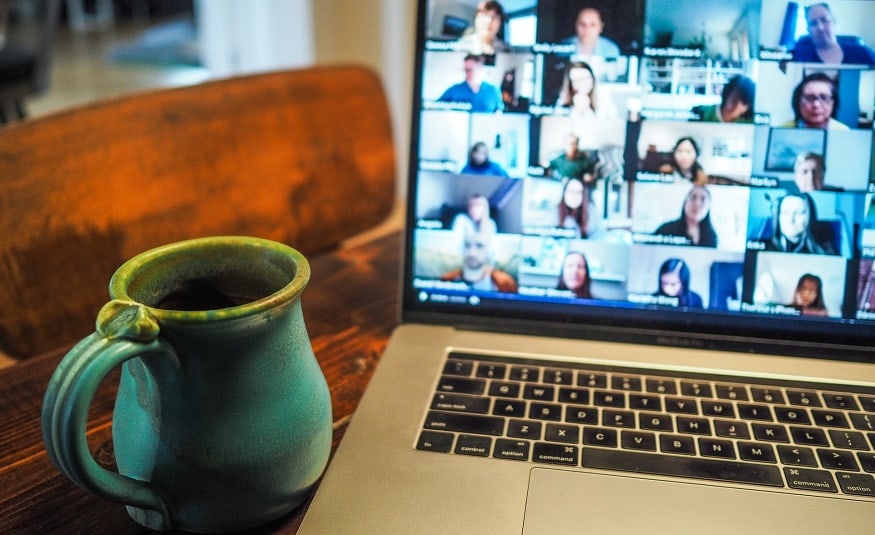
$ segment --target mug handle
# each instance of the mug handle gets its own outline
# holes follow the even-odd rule
[[[133,302],[113,300],[103,306],[97,317],[96,332],[83,339],[64,357],[50,380],[42,407],[42,435],[49,457],[61,472],[78,485],[102,497],[131,506],[157,511],[162,517],[166,526],[169,522],[168,508],[147,482],[131,478],[103,468],[92,457],[86,438],[88,411],[99,384],[112,369],[130,359],[151,354],[174,355],[168,346],[158,340],[159,326],[145,307]]]

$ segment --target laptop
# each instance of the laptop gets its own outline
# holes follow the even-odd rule
[[[402,318],[302,522],[301,533],[555,534],[560,533],[870,533],[875,525],[875,228],[873,161],[875,2],[842,0],[808,6],[779,0],[421,0],[418,6],[408,210],[401,283]]]

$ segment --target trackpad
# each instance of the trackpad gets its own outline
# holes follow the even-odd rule
[[[680,533],[706,532],[710,534],[767,533],[771,535],[783,533],[865,533],[875,524],[875,508],[872,503],[782,493],[756,489],[738,489],[695,483],[682,483],[622,475],[608,475],[544,468],[532,468],[530,477],[523,531],[524,535],[554,535],[560,533]]]

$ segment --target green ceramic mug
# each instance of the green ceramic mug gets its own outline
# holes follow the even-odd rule
[[[83,340],[65,356],[50,381],[42,411],[43,437],[51,460],[72,481],[100,496],[126,504],[131,518],[153,530],[180,529],[204,533],[236,531],[271,521],[300,505],[326,466],[332,438],[331,402],[327,384],[312,351],[303,320],[300,297],[310,276],[309,264],[297,250],[272,241],[248,237],[212,237],[173,243],[141,254],[123,264],[110,279],[110,300],[98,314],[96,332]],[[98,466],[86,443],[86,424],[89,406],[100,381],[117,365],[123,365],[113,419],[113,439],[118,473]]]

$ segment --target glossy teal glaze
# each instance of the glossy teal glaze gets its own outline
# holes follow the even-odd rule
[[[205,533],[236,531],[274,520],[302,503],[327,463],[332,435],[330,393],[312,350],[302,316],[300,296],[309,278],[309,265],[300,253],[276,242],[244,237],[216,237],[171,244],[139,255],[121,266],[110,282],[111,301],[98,313],[97,330],[68,353],[50,381],[43,408],[43,435],[50,456],[61,471],[81,486],[107,498],[126,504],[131,518],[152,529],[181,529]],[[118,475],[97,466],[84,439],[88,408],[100,380],[119,363],[123,370],[112,424]],[[265,296],[240,306],[211,310],[166,310],[156,306],[162,296],[178,288],[182,280],[206,279],[224,292]]]

